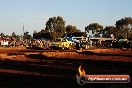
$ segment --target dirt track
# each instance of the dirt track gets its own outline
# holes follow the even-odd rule
[[[8,49],[4,49],[4,52],[1,51],[0,58],[0,87],[3,88],[55,88],[53,87],[65,88],[69,87],[69,88],[73,87],[74,88],[80,88],[80,87],[76,82],[76,75],[78,72],[78,68],[81,64],[84,69],[85,69],[87,74],[128,74],[132,77],[132,71],[131,69],[132,65],[131,56],[131,52],[128,52],[124,54],[126,55],[119,53],[120,52],[114,54],[117,54],[113,56],[113,52],[108,54],[101,51],[101,53],[87,51],[77,53],[75,52],[53,52],[39,51],[30,52],[24,49],[18,50],[10,49],[10,50],[7,54],[6,51]],[[91,88],[130,88],[130,85],[132,85],[132,82],[128,84],[89,84],[82,87]],[[119,51],[124,53],[126,51],[122,50],[124,51]],[[105,50],[103,50],[107,52],[109,51]]]
[[[132,62],[132,58],[131,60],[132,54],[132,50],[128,50],[114,49],[97,49],[89,50],[77,51],[73,52],[69,51],[61,51],[45,50],[27,50],[24,48],[5,48],[7,49],[1,48],[0,51],[0,60],[8,60],[23,61],[34,61],[34,58],[29,58],[25,55],[35,54],[42,55],[48,57],[59,58],[57,59],[64,58],[77,59],[81,59],[96,60],[104,60],[113,61],[128,62]]]

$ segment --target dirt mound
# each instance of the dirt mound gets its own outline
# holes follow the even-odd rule
[[[132,55],[132,50],[124,49],[95,49],[91,50],[88,50],[88,51],[96,53],[105,54],[115,54],[116,55],[120,54],[125,55]]]
[[[75,52],[43,52],[42,55],[49,57],[63,58],[75,58],[76,55],[76,57],[80,56],[80,54]]]
[[[26,49],[22,48],[4,48],[0,49],[0,60],[5,60],[20,61],[38,61],[40,60],[33,58],[35,57],[28,57],[27,54],[30,53],[31,53],[31,54],[35,52],[37,54],[38,52],[38,55],[42,55],[42,57],[51,57],[52,59],[56,58],[61,59],[67,58],[74,59],[80,59],[101,60],[119,61],[126,62],[132,62],[131,55],[132,57],[132,51],[130,50],[113,49],[99,49],[89,50],[85,51],[87,50],[80,52],[64,52],[60,51],[62,52],[56,51],[57,52],[46,51],[42,52],[44,51],[39,52],[41,51],[35,51],[27,52],[26,53]],[[20,52],[24,50],[25,52]]]
[[[0,54],[2,54],[7,53],[5,54],[9,53],[22,50],[26,50],[26,48],[22,47],[10,47],[6,48],[8,47],[3,48],[5,47],[0,47]]]
[[[25,55],[14,55],[10,56],[6,54],[0,54],[0,60],[4,61],[8,60],[17,61],[29,61],[29,58],[26,58]]]

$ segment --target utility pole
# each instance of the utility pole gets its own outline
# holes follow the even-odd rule
[[[24,41],[24,37],[25,29],[24,24],[23,22],[22,31],[23,29],[22,37],[22,41]]]
[[[24,24],[23,22],[23,35],[25,30]]]

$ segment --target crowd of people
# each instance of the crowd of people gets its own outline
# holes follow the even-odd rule
[[[33,48],[50,49],[51,47],[52,41],[48,40],[40,39],[22,39],[24,38],[17,39],[13,37],[0,37],[0,47],[20,47]],[[128,41],[122,39],[122,42],[121,40],[119,41],[108,42],[102,43],[104,42],[100,43],[103,45],[95,44],[97,46],[105,47],[105,45],[106,45],[112,48],[112,47],[115,48],[132,48],[132,43],[131,43]],[[80,41],[77,42],[77,40],[74,45],[75,45],[74,48],[78,49],[83,48],[88,49],[92,44],[90,46],[90,41],[86,40],[88,41],[84,41],[80,40]]]
[[[47,40],[35,39],[22,39],[24,38],[17,39],[13,37],[0,37],[0,47],[22,47],[31,48],[38,47],[46,49],[50,48],[50,46],[51,42]]]

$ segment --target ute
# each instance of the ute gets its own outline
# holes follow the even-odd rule
[[[70,41],[65,38],[59,38],[54,42],[52,42],[51,47],[51,49],[63,49],[61,50],[68,49],[73,49],[73,42]]]

